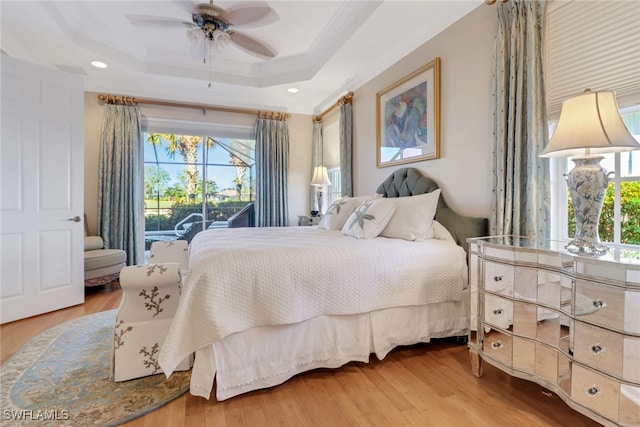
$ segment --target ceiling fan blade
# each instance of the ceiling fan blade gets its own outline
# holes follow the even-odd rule
[[[132,25],[141,27],[145,27],[166,28],[167,26],[176,27],[186,27],[190,28],[194,26],[194,22],[189,22],[182,19],[155,16],[145,15],[125,15],[125,17]]]
[[[263,43],[245,34],[236,32],[231,32],[230,30],[231,41],[239,48],[247,53],[263,58],[271,58],[276,56],[277,52],[269,47]]]
[[[196,11],[198,3],[197,1],[183,0],[175,0],[174,3],[175,3],[187,13],[192,14]]]
[[[222,16],[226,21],[230,22],[233,26],[247,28],[253,28],[270,24],[276,22],[279,18],[278,14],[270,7],[266,3],[260,2],[251,2],[249,3],[244,3],[241,5],[230,9]]]

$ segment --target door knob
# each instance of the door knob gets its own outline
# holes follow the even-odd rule
[[[70,218],[67,220],[77,222],[81,222],[81,217],[77,216],[72,217],[74,218]]]

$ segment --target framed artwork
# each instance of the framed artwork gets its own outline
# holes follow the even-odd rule
[[[376,98],[377,114],[376,118],[377,134],[377,167],[383,167],[406,163],[439,158],[440,152],[440,57],[434,60],[395,83],[378,92]]]

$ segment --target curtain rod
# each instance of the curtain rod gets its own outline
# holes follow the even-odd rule
[[[490,5],[494,5],[492,4],[496,3],[496,0],[485,0],[485,4]],[[509,0],[500,0],[500,3],[505,3]]]
[[[352,104],[352,100],[355,92],[350,91],[342,97],[335,103],[326,110],[320,114],[312,117],[313,123],[318,123],[322,121],[323,117],[327,115],[330,112],[337,107],[341,105],[348,104]]]
[[[225,107],[209,105],[202,105],[176,102],[153,99],[131,97],[106,94],[99,94],[98,99],[109,104],[119,104],[128,105],[145,104],[184,108],[202,110],[205,115],[207,110],[212,111],[257,115],[260,118],[279,120],[286,120],[291,118],[291,114],[287,113],[255,110],[241,108]]]

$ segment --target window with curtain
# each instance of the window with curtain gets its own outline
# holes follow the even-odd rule
[[[207,228],[226,227],[228,218],[255,199],[255,140],[198,135],[144,132],[144,192],[145,246],[147,251],[152,241],[181,239],[190,240],[197,232]]]
[[[332,185],[325,190],[328,198],[328,200],[325,206],[328,206],[336,200],[341,199],[341,181],[340,158],[340,149],[339,122],[340,118],[339,109],[337,109],[326,116],[323,120],[323,158],[324,164],[327,168],[329,179]]]
[[[558,0],[549,3],[547,13],[548,67],[550,132],[552,136],[564,100],[581,93],[586,89],[615,91],[621,115],[628,129],[640,142],[640,48],[640,2],[602,2],[562,1]],[[601,165],[611,173],[599,226],[599,236],[602,241],[619,244],[640,245],[640,151],[605,155]],[[551,159],[552,217],[552,238],[571,238],[575,231],[574,217],[564,176],[574,164],[567,158]]]
[[[333,202],[342,198],[341,177],[341,172],[339,166],[338,168],[328,169],[328,177],[332,184],[329,188],[328,198],[329,200],[328,204],[334,203]]]

